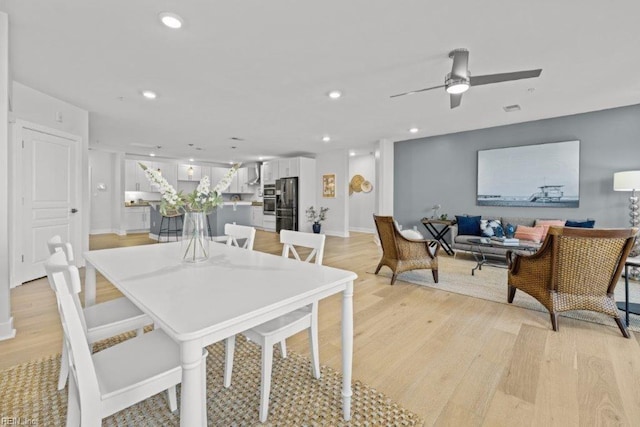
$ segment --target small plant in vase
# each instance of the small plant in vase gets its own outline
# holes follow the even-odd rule
[[[318,212],[313,205],[306,210],[306,216],[308,221],[313,223],[312,228],[314,233],[319,233],[321,228],[321,222],[326,219],[326,214],[329,209],[328,207],[320,207]]]

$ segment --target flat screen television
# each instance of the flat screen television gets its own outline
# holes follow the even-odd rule
[[[521,146],[478,151],[477,205],[482,206],[552,207],[571,208],[579,208],[579,166],[580,140]]]

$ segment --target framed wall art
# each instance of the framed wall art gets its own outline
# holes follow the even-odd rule
[[[335,174],[324,174],[322,180],[322,194],[323,198],[336,198],[336,179]]]
[[[502,206],[576,208],[579,206],[579,184],[580,140],[484,150],[478,150],[477,206]]]

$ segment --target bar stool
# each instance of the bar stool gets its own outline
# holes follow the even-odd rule
[[[158,234],[158,242],[161,242],[161,237],[165,235],[166,239],[165,242],[169,241],[171,235],[175,235],[175,240],[178,241],[178,235],[182,233],[183,223],[183,219],[182,214],[176,211],[167,212],[167,214],[162,216],[160,227]],[[173,229],[171,226],[173,221]],[[178,219],[180,223],[178,226]],[[165,225],[165,219],[166,221],[166,228]]]

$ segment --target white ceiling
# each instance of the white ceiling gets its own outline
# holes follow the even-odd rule
[[[90,145],[146,155],[149,150],[138,145],[162,146],[161,155],[224,161],[255,160],[259,156],[275,156],[362,147],[381,139],[402,140],[571,114],[640,103],[640,58],[638,54],[640,3],[636,0],[490,1],[464,0],[458,2],[365,0],[248,0],[226,1],[196,0],[30,0],[0,0],[0,9],[10,14],[10,64],[15,80],[90,111]],[[390,100],[389,95],[444,83],[444,75],[452,69],[448,51],[461,47],[470,49],[470,72],[475,75],[543,68],[540,78],[470,88],[458,109],[450,110],[448,96],[442,89]],[[186,23],[180,31],[161,26],[157,14],[163,10],[180,14]],[[152,102],[139,96],[142,89],[157,90],[158,98]],[[344,97],[333,102],[325,94],[332,89],[342,89]],[[502,106],[520,104],[520,112],[504,113]],[[407,133],[412,125],[422,129],[417,135]],[[332,142],[322,143],[321,136],[331,134]]]

